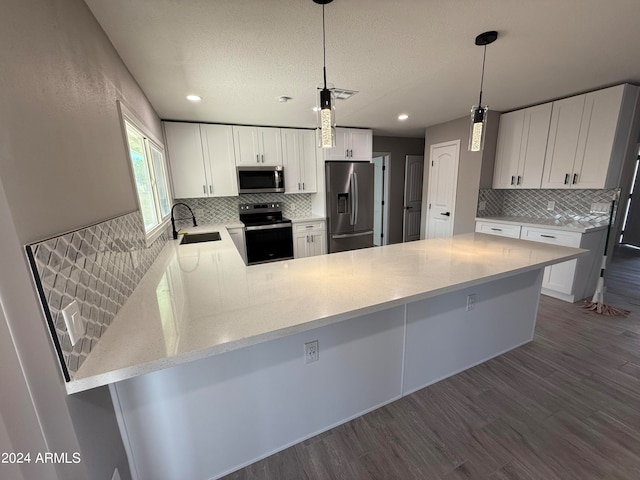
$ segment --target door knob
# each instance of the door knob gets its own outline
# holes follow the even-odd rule
[[[442,213],[439,214],[445,216],[450,216],[450,212],[444,212]]]

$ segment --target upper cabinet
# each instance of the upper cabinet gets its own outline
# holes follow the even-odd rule
[[[337,128],[336,129],[336,144],[334,148],[324,150],[324,160],[330,160],[361,161],[370,161],[372,158],[372,130],[363,129]]]
[[[232,127],[225,125],[208,125],[192,123],[163,122],[165,133],[174,194],[174,198],[192,198],[234,196],[238,194],[235,166],[235,162]]]
[[[281,129],[282,136],[283,161],[285,177],[285,193],[313,193],[317,191],[316,142],[316,134],[314,130],[289,129]]]
[[[279,128],[263,127],[233,126],[233,131],[235,143],[235,157],[237,166],[271,166],[283,164],[281,131]]]
[[[542,183],[542,188],[568,188],[595,189],[614,188],[619,186],[619,179],[629,135],[639,87],[629,85],[617,86],[553,102],[553,106]]]
[[[534,189],[540,188],[541,184],[552,109],[552,103],[532,107],[501,115],[495,162],[493,188],[497,189],[520,188]]]

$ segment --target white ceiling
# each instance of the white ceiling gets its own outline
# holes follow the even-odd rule
[[[640,0],[336,0],[326,6],[327,64],[328,81],[338,87],[360,91],[353,98],[335,103],[338,126],[370,127],[377,135],[423,136],[425,127],[464,116],[477,101],[482,61],[482,48],[474,45],[475,36],[487,30],[498,30],[499,39],[488,46],[483,101],[493,110],[506,111],[614,84],[626,82],[640,84]],[[162,119],[299,127],[315,126],[316,86],[322,82],[322,7],[311,0],[85,0]],[[199,105],[186,101],[184,96],[193,92],[205,98]],[[278,103],[280,95],[294,97],[289,103]],[[410,114],[406,122],[396,120],[399,113]]]

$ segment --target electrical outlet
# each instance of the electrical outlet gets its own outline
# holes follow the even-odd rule
[[[318,341],[308,342],[304,344],[305,360],[305,364],[307,364],[318,361],[319,357],[319,352]]]
[[[486,201],[480,201],[478,205],[478,210],[481,211],[485,210],[486,208]]]
[[[548,211],[553,211],[555,208],[555,201],[548,201],[547,208]]]
[[[74,300],[62,310],[63,317],[66,325],[70,341],[72,346],[76,344],[79,339],[85,334],[85,328],[86,328],[81,316],[79,306],[76,300]]]
[[[474,309],[474,306],[476,302],[476,294],[474,293],[475,294],[470,294],[467,296],[467,300],[466,311],[469,311]]]

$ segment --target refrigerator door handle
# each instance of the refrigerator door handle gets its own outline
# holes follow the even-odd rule
[[[362,232],[350,234],[338,234],[332,235],[332,239],[338,239],[356,237],[362,236],[369,235],[373,234],[373,230]]]
[[[358,180],[357,173],[353,172],[354,182],[354,187],[355,185],[354,192],[355,213],[354,216],[354,225],[357,224],[358,220],[359,206],[359,195]]]
[[[350,215],[350,225],[354,225],[355,223],[356,212],[355,193],[355,174],[351,172],[349,179],[349,192],[351,204]]]

